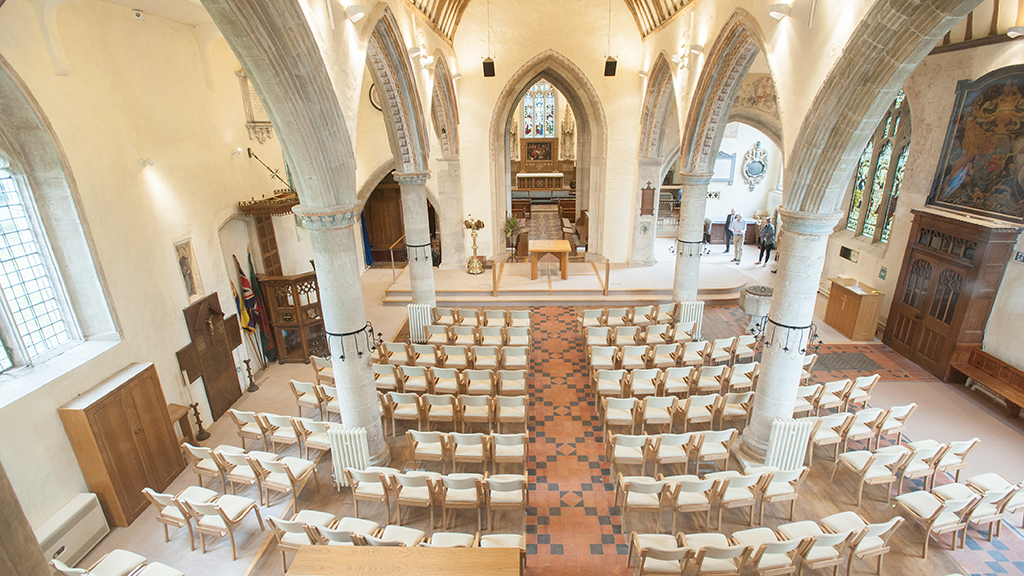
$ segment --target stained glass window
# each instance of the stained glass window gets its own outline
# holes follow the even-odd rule
[[[550,138],[555,136],[555,92],[553,86],[545,80],[540,80],[529,89],[524,97],[523,104],[523,131],[524,137]]]
[[[891,224],[895,214],[899,192],[906,164],[911,134],[910,124],[911,120],[909,107],[905,101],[905,95],[901,90],[877,126],[875,132],[862,153],[853,180],[846,225],[846,229],[856,234],[866,236],[873,241],[888,242],[891,230]],[[898,158],[893,158],[894,150],[898,152]]]

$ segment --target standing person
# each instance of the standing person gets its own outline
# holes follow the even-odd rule
[[[734,258],[732,261],[739,265],[741,260],[742,251],[747,223],[739,213],[735,213],[732,217],[729,227],[732,233],[732,241],[734,248]]]
[[[766,218],[759,232],[759,238],[761,247],[758,262],[759,264],[763,262],[762,267],[766,267],[770,259],[772,250],[775,246],[775,229],[770,218]]]
[[[735,216],[735,211],[736,210],[732,209],[727,217],[725,221],[725,233],[726,247],[723,253],[729,253],[730,247],[732,243],[733,233],[731,229],[731,225],[733,220]]]

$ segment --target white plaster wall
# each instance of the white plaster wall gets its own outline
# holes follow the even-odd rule
[[[71,65],[70,76],[54,76],[31,4],[26,0],[7,0],[0,9],[0,49],[39,102],[67,155],[82,198],[83,215],[91,230],[98,262],[108,280],[106,287],[121,324],[123,341],[112,349],[40,389],[0,408],[0,457],[32,526],[37,526],[86,487],[55,409],[131,362],[155,362],[168,402],[184,402],[174,352],[189,342],[180,311],[188,304],[173,251],[173,242],[191,237],[206,292],[218,291],[225,312],[234,309],[217,230],[236,210],[237,201],[272,191],[264,169],[244,155],[230,155],[231,149],[251,147],[270,165],[284,166],[276,138],[262,145],[248,138],[236,70],[240,67],[224,41],[216,41],[212,54],[216,90],[207,90],[197,45],[188,27],[150,15],[142,22],[133,19],[130,10],[92,0],[76,0],[60,7],[56,18]],[[33,431],[34,443],[22,442],[26,429]],[[140,167],[139,158],[152,158],[154,166]]]
[[[720,150],[725,153],[736,155],[736,162],[733,185],[723,182],[712,182],[709,186],[709,191],[719,191],[721,196],[717,199],[709,198],[706,207],[706,214],[716,221],[723,220],[732,208],[750,220],[756,211],[766,210],[768,191],[775,187],[782,169],[782,152],[762,132],[748,125],[741,123],[730,123],[726,129],[736,126],[736,137],[723,138]],[[768,154],[767,171],[764,179],[751,191],[741,177],[744,156],[758,141]]]
[[[956,85],[959,80],[973,80],[993,70],[1024,61],[1024,41],[1002,44],[930,56],[925,59],[903,87],[911,110],[912,130],[911,144],[896,214],[888,243],[873,243],[867,238],[845,230],[846,218],[842,218],[837,232],[830,236],[825,265],[821,280],[823,287],[827,289],[827,278],[842,274],[853,277],[885,293],[879,319],[884,324],[888,315],[912,223],[911,209],[923,207],[932,187],[954,103]],[[1024,356],[1021,352],[1024,340],[1018,327],[1024,322],[1024,309],[1019,301],[1024,293],[1024,265],[1010,262],[992,313],[985,339],[985,348],[993,348],[995,354],[1024,368]],[[859,251],[858,263],[839,258],[839,250],[843,245]],[[841,206],[848,212],[851,193],[848,189]],[[887,268],[886,279],[878,278],[882,266]]]

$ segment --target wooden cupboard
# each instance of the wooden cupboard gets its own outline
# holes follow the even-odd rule
[[[149,504],[140,490],[147,487],[161,492],[185,467],[156,371],[152,363],[134,363],[62,406],[58,411],[90,491],[97,495],[109,524],[126,528]]]
[[[851,278],[830,278],[831,285],[825,317],[825,322],[850,339],[856,341],[873,341],[876,332],[884,294]]]

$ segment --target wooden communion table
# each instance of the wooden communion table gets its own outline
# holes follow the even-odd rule
[[[559,260],[559,265],[561,273],[561,278],[564,280],[568,279],[568,256],[571,250],[570,243],[566,240],[531,240],[529,243],[529,250],[531,265],[531,279],[536,280],[538,277],[538,260],[547,253],[556,256]]]
[[[490,576],[520,576],[520,550],[515,548],[458,548],[339,546],[301,546],[287,572],[287,576],[357,576],[361,575],[384,576],[390,575],[429,576],[476,576],[483,574]]]

